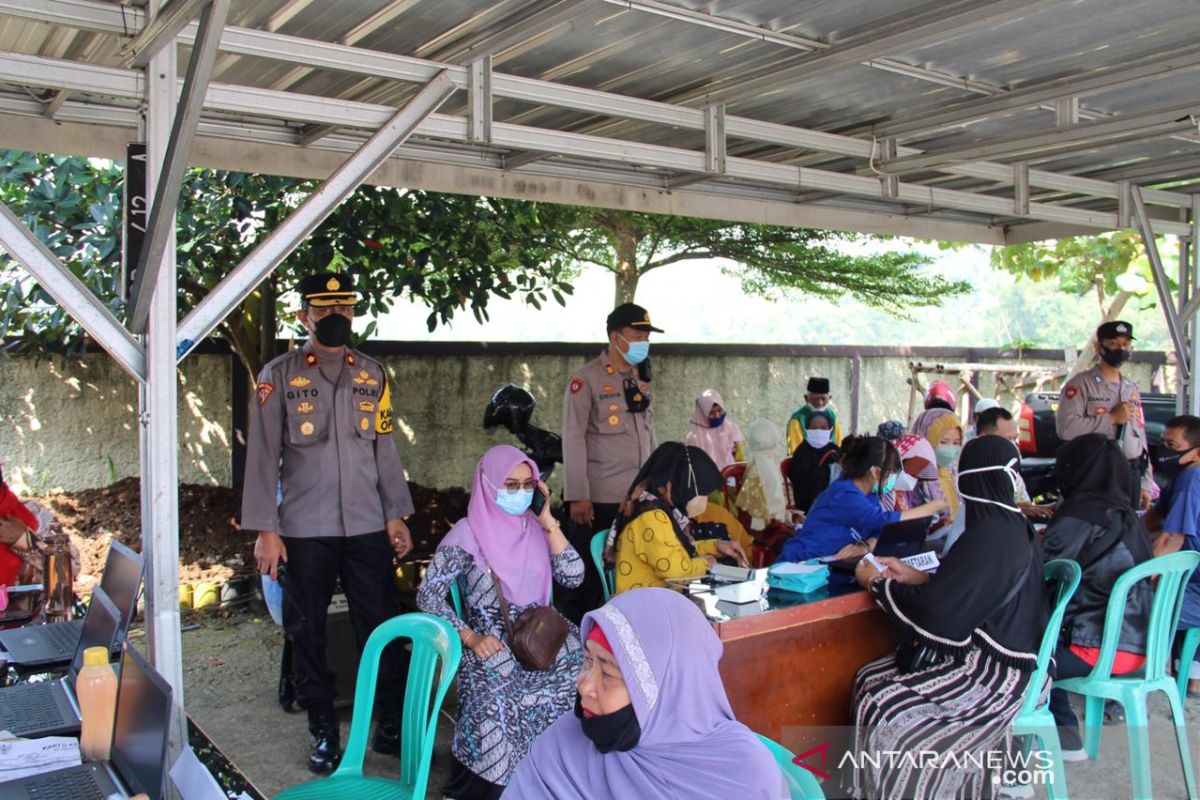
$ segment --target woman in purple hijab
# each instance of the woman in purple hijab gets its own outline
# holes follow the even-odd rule
[[[622,593],[583,618],[581,629],[587,652],[579,678],[575,712],[565,715],[539,736],[505,790],[504,800],[592,800],[636,798],[640,800],[704,800],[777,800],[789,796],[776,761],[752,731],[735,720],[717,669],[723,646],[702,612],[690,600],[666,588],[641,588]]]
[[[552,580],[570,589],[582,583],[584,568],[581,558],[567,542],[547,503],[537,516],[529,509],[535,489],[549,496],[535,464],[515,447],[504,445],[489,449],[477,467],[466,518],[459,521],[439,544],[416,595],[420,610],[442,617],[455,627],[465,647],[458,675],[458,712],[451,749],[453,758],[443,795],[460,800],[492,800],[498,798],[535,737],[572,706],[582,650],[577,637],[569,634],[549,671],[527,670],[518,663],[508,648],[496,585],[501,586],[513,622],[526,608],[550,603]],[[461,619],[449,602],[450,588],[457,583],[464,607]]]

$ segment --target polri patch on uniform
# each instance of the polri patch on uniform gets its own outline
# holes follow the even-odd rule
[[[260,407],[265,404],[274,391],[273,385],[267,382],[260,382],[257,387],[257,393],[258,403]]]
[[[318,362],[315,354],[310,352],[305,357],[305,362],[306,366],[311,367],[316,366]]]
[[[311,436],[315,431],[315,425],[311,421],[305,420],[299,427],[300,433],[305,436]]]
[[[311,384],[311,380],[303,376],[297,376],[288,381],[289,386],[300,388],[306,387]]]
[[[573,378],[569,385],[569,390],[571,394],[577,394],[583,387],[583,381],[579,378]]]
[[[311,414],[314,410],[313,404],[306,402],[302,402],[296,406],[296,412],[303,415]]]
[[[619,418],[616,414],[612,414],[614,415],[609,416],[607,421],[610,426],[616,427],[619,423]]]
[[[1073,399],[1078,393],[1078,389],[1074,386],[1067,386],[1064,391],[1064,395],[1065,399]]]
[[[360,401],[358,405],[358,411],[365,413],[371,413],[375,411],[375,407],[373,403],[369,401]]]

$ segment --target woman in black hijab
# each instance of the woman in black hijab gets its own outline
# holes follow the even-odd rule
[[[1077,561],[1082,569],[1082,580],[1065,613],[1062,638],[1055,655],[1056,678],[1080,677],[1090,673],[1098,658],[1108,601],[1114,584],[1123,572],[1153,557],[1148,534],[1136,513],[1127,505],[1129,465],[1117,443],[1099,434],[1088,434],[1066,442],[1058,451],[1056,468],[1063,498],[1053,522],[1046,529],[1043,547],[1046,559],[1063,558]],[[1145,658],[1147,627],[1154,590],[1146,580],[1134,585],[1129,592],[1112,673],[1123,674],[1142,668]],[[1065,760],[1085,759],[1077,721],[1064,690],[1053,690],[1049,707],[1060,729],[1060,738]],[[1119,704],[1109,701],[1105,716],[1112,722],[1124,714]]]
[[[639,471],[611,529],[615,539],[615,593],[648,586],[666,586],[667,579],[703,576],[719,556],[732,557],[741,567],[750,565],[746,555],[738,543],[717,539],[695,540],[692,519],[706,510],[708,495],[721,487],[721,475],[714,462],[701,448],[667,441],[655,450]]]
[[[1046,621],[1042,561],[1034,534],[1014,499],[1018,453],[1012,442],[997,436],[984,436],[967,443],[959,461],[958,490],[966,505],[966,529],[935,575],[924,574],[895,559],[879,558],[887,569],[881,573],[862,561],[855,575],[903,635],[899,650],[862,668],[857,676],[853,697],[857,752],[897,751],[913,754],[913,758],[886,759],[877,767],[866,761],[847,777],[847,789],[853,797],[989,797],[994,790],[993,773],[984,767],[1008,752],[1012,721],[1020,707],[1031,673],[1036,669],[1038,649]],[[920,752],[952,753],[956,760],[922,768]]]

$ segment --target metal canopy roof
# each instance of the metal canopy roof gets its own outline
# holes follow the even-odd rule
[[[190,161],[209,166],[324,177],[445,66],[458,90],[371,179],[377,183],[753,221],[997,243],[1132,227],[1129,182],[1139,185],[1156,232],[1189,236],[1200,187],[1200,9],[1193,0],[812,0],[663,1],[659,0],[340,0],[232,0]],[[141,9],[102,0],[0,0],[0,146],[119,157],[125,141],[137,139],[146,79],[135,63],[145,16]],[[185,55],[198,30],[191,22],[178,36]],[[171,0],[165,9],[194,10],[196,0]]]

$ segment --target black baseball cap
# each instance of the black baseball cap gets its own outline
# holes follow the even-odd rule
[[[808,393],[818,395],[831,393],[829,378],[813,376],[808,379],[806,387]]]
[[[616,307],[607,317],[607,331],[610,332],[619,330],[625,327],[631,327],[641,331],[664,333],[662,329],[652,326],[648,312],[642,307],[632,303],[625,303]]]
[[[345,306],[353,306],[358,302],[358,296],[354,288],[352,275],[345,273],[323,272],[307,276],[298,282],[297,291],[301,296],[303,302],[314,307]]]
[[[1128,336],[1131,340],[1135,339],[1132,325],[1126,321],[1118,320],[1113,320],[1102,324],[1097,328],[1096,335],[1098,340],[1110,339],[1122,336]]]

